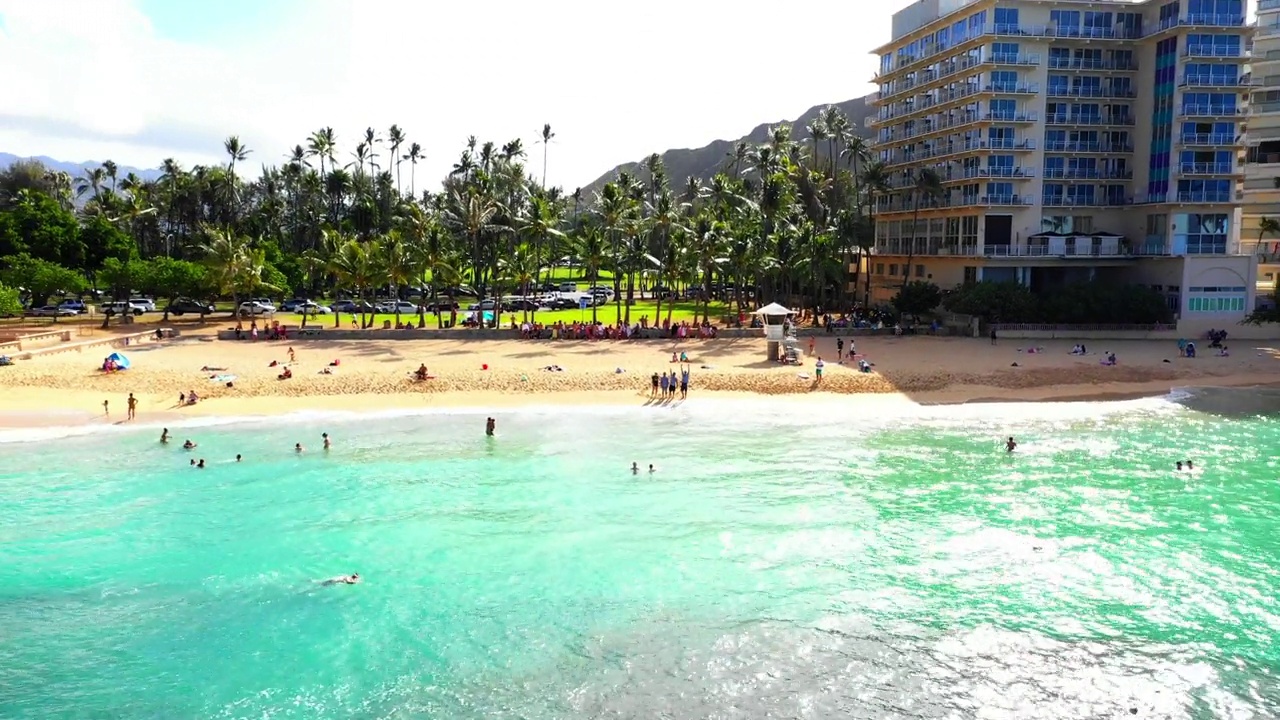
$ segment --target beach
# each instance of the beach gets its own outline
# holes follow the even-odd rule
[[[1175,344],[1167,341],[1098,341],[1085,357],[1069,354],[1076,341],[989,340],[985,338],[856,336],[857,352],[874,365],[870,374],[836,361],[837,334],[817,336],[814,351],[826,365],[819,381],[812,357],[799,367],[767,362],[763,338],[668,341],[551,341],[452,339],[336,341],[298,338],[287,341],[218,341],[212,325],[184,329],[180,338],[118,348],[133,362],[130,370],[104,374],[99,368],[111,349],[104,346],[37,356],[0,369],[0,407],[5,425],[67,424],[123,421],[129,392],[138,398],[138,420],[167,421],[189,416],[277,414],[305,410],[370,410],[434,408],[508,408],[539,405],[675,405],[680,399],[655,404],[650,397],[651,374],[690,370],[690,399],[770,396],[781,401],[800,402],[857,395],[925,404],[994,401],[1104,400],[1166,394],[1173,386],[1262,386],[1280,382],[1280,342],[1228,342],[1232,354],[1226,358],[1203,346],[1197,358],[1180,358]],[[179,406],[179,395],[194,391],[202,398],[195,406]],[[433,379],[416,381],[412,373],[425,363]],[[1099,364],[1107,351],[1117,354],[1117,366]],[[673,353],[687,355],[688,363],[671,362]],[[286,365],[293,377],[278,379]]]

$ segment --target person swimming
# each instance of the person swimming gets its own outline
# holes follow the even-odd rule
[[[169,440],[169,432],[167,428],[162,429],[162,434],[159,441],[163,444],[167,444]]]
[[[656,470],[653,464],[649,464],[648,469],[648,473],[652,474],[656,472]]]
[[[1007,439],[1006,446],[1006,451],[1011,453],[1015,450],[1018,444],[1012,436]]]
[[[241,454],[237,454],[235,458],[236,463],[237,462],[241,462],[242,461],[242,457]]]
[[[351,585],[359,583],[361,580],[359,573],[353,573],[349,575],[341,575],[321,581],[321,585],[328,586],[332,585],[345,584]]]
[[[1185,461],[1186,469],[1189,470],[1194,470],[1194,466],[1192,461],[1188,460]]]
[[[189,439],[183,443],[183,448],[188,450],[193,449],[198,445]]]
[[[327,432],[322,433],[323,445],[324,449],[328,450],[332,446]]]
[[[638,463],[634,462],[633,463],[631,467],[631,472],[634,474],[638,474],[639,470],[638,465]]]
[[[295,452],[298,453],[302,453],[304,450],[303,446],[299,443],[295,443]]]
[[[1181,471],[1184,469],[1182,461],[1177,461],[1176,464],[1176,469],[1177,471]]]
[[[202,457],[197,464],[196,467],[200,469],[204,469],[205,467],[205,461]]]

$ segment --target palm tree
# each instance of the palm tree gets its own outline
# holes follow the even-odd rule
[[[542,182],[542,187],[545,192],[546,189],[547,159],[550,140],[556,136],[552,131],[549,123],[545,123],[542,131],[541,140],[544,150]]]
[[[93,200],[98,200],[101,194],[102,186],[106,178],[105,168],[99,167],[84,170],[82,177],[78,178],[75,183],[75,191],[77,197],[83,196],[86,192],[92,191],[93,195]]]
[[[941,196],[943,191],[941,178],[933,168],[921,168],[915,176],[912,189],[913,207],[913,220],[911,242],[908,248],[906,259],[906,267],[903,273],[901,286],[904,290],[910,280],[910,270],[918,242],[919,224],[919,212],[922,205],[927,201],[931,202]]]
[[[867,211],[867,227],[859,241],[859,246],[863,257],[867,257],[869,262],[870,255],[874,248],[874,242],[876,223],[876,207],[879,196],[887,194],[890,190],[888,171],[883,163],[879,161],[874,161],[864,166],[860,181],[866,200],[865,207]],[[870,297],[871,273],[867,272],[864,277],[864,305],[870,306]]]
[[[388,131],[388,142],[390,146],[392,160],[394,163],[397,196],[402,196],[400,177],[400,165],[403,159],[399,154],[399,149],[406,139],[405,135],[398,125],[393,124]]]
[[[421,146],[415,142],[410,145],[408,153],[401,158],[409,161],[411,166],[411,188],[410,197],[416,197],[416,164],[425,157],[422,153]]]
[[[562,208],[560,203],[552,201],[543,196],[536,195],[529,198],[529,205],[524,215],[518,219],[519,229],[522,234],[534,242],[530,252],[535,262],[533,283],[541,284],[541,258],[545,256],[554,258],[556,254],[552,238],[561,239],[565,237],[559,227],[562,221]]]
[[[346,235],[336,240],[339,242],[330,261],[330,269],[340,285],[353,291],[357,300],[366,300],[369,290],[381,276],[377,257],[381,251],[380,243],[376,240],[362,242],[353,236]],[[360,325],[361,329],[367,329],[370,323],[369,317],[362,307]]]
[[[118,166],[114,161],[108,160],[102,163],[102,168],[107,178],[109,178],[111,182],[111,188],[113,192],[115,192],[118,172]]]
[[[224,148],[230,158],[228,167],[228,171],[234,179],[235,176],[235,164],[246,160],[251,151],[242,145],[238,136],[230,136],[224,142]]]
[[[246,276],[251,270],[250,245],[248,239],[237,235],[228,228],[206,228],[204,232],[205,240],[200,246],[213,285],[219,295],[232,295],[232,316],[239,312],[239,290],[246,285]]]
[[[603,234],[598,227],[593,224],[583,225],[579,230],[579,234],[574,240],[574,253],[582,264],[588,280],[593,286],[598,284],[600,271],[610,256],[606,247]],[[592,301],[592,321],[594,325],[598,320],[597,305]]]
[[[376,145],[382,142],[378,136],[374,128],[370,127],[366,129],[364,144],[368,152],[367,158],[369,163],[370,172],[370,176],[376,175],[378,167],[376,163],[376,158],[380,156],[376,152]]]
[[[385,281],[389,284],[390,296],[398,302],[395,317],[397,328],[400,324],[399,290],[413,278],[417,265],[410,249],[403,241],[399,232],[393,229],[375,246],[381,251],[379,256],[375,259],[384,276]]]

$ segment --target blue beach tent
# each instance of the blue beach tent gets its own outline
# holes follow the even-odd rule
[[[128,358],[122,354],[115,352],[108,356],[108,359],[115,362],[120,369],[130,369],[130,362]]]

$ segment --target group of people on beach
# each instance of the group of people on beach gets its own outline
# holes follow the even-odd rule
[[[651,398],[675,399],[678,390],[681,399],[687,398],[691,372],[689,364],[682,364],[678,375],[676,371],[664,372],[660,375],[656,372],[651,375]],[[677,361],[673,356],[673,362]]]

